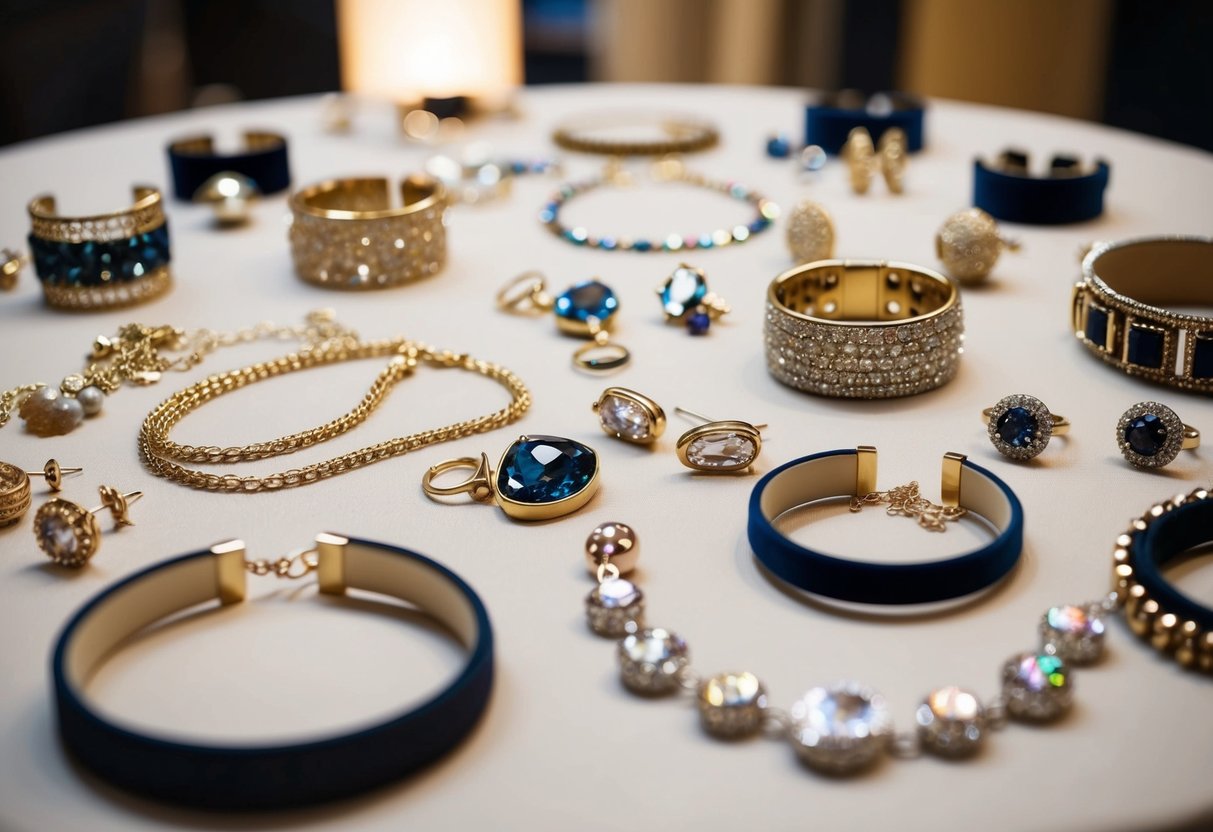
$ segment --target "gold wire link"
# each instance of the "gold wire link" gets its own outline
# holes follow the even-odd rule
[[[245,569],[252,574],[259,576],[273,575],[279,578],[288,579],[294,579],[301,578],[318,568],[319,556],[317,549],[309,549],[289,556],[284,556],[272,561],[265,559],[261,559],[245,562]]]
[[[957,521],[967,513],[967,509],[957,506],[945,506],[933,503],[921,495],[919,482],[913,481],[909,484],[896,487],[887,491],[873,491],[861,496],[852,496],[850,503],[850,511],[858,512],[868,505],[887,504],[886,513],[892,516],[903,516],[916,519],[919,526],[929,531],[945,532],[947,521]]]
[[[437,350],[403,339],[363,342],[345,336],[270,361],[211,376],[171,396],[146,416],[139,434],[139,451],[146,466],[155,474],[187,486],[203,490],[248,493],[301,486],[438,443],[494,430],[518,420],[532,404],[529,392],[520,379],[508,369],[458,353]],[[188,414],[218,397],[257,382],[288,373],[340,362],[392,355],[363,398],[352,410],[320,426],[266,442],[230,447],[180,445],[169,440],[170,431]],[[397,383],[411,374],[419,362],[439,368],[455,368],[481,374],[501,384],[511,394],[511,403],[493,413],[378,443],[322,462],[261,477],[216,474],[189,468],[179,463],[229,464],[271,458],[303,450],[346,433],[364,422]]]

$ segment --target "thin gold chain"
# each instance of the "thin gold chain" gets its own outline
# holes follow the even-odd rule
[[[171,396],[147,415],[139,433],[139,451],[146,466],[157,475],[197,489],[249,493],[302,486],[434,444],[501,428],[519,419],[531,405],[530,393],[520,379],[508,369],[461,354],[441,351],[403,339],[364,342],[346,336],[266,362],[209,377]],[[187,415],[219,396],[280,375],[340,362],[392,356],[359,403],[347,413],[321,426],[265,442],[235,447],[179,445],[168,440],[171,429]],[[440,368],[456,368],[481,374],[501,384],[512,395],[509,405],[490,414],[378,443],[322,462],[265,476],[222,475],[190,468],[179,463],[225,464],[265,459],[296,452],[344,434],[364,422],[396,383],[411,375],[419,363]]]
[[[865,505],[887,504],[886,514],[897,515],[916,519],[920,527],[930,531],[945,532],[947,521],[957,521],[968,512],[965,508],[957,506],[946,506],[933,503],[921,495],[919,482],[913,481],[906,485],[898,486],[887,491],[874,491],[861,496],[852,496],[850,503],[850,511],[859,513]]]

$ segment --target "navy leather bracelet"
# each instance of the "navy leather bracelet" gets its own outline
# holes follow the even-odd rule
[[[805,145],[818,145],[831,155],[840,153],[852,129],[862,126],[868,130],[874,142],[878,142],[884,131],[892,127],[899,127],[906,133],[908,150],[912,153],[921,150],[925,144],[924,129],[925,104],[922,100],[909,94],[893,92],[877,93],[868,98],[853,90],[846,90],[826,97],[805,107]]]
[[[1021,504],[1009,487],[994,475],[957,454],[949,454],[944,461],[944,505],[961,506],[989,521],[999,531],[993,541],[981,548],[946,560],[895,564],[850,559],[818,552],[792,541],[775,527],[779,517],[789,510],[819,500],[851,495],[861,497],[875,490],[875,449],[869,448],[823,452],[795,460],[768,473],[755,486],[749,503],[748,539],[755,556],[769,572],[794,587],[818,595],[849,602],[884,605],[906,605],[936,602],[965,596],[991,586],[1008,574],[1018,561],[1022,550],[1023,514]]]
[[[989,163],[980,157],[974,160],[973,204],[1000,220],[1026,224],[1065,224],[1090,220],[1102,215],[1104,193],[1109,180],[1110,168],[1107,162],[1099,160],[1088,170],[1083,170],[1075,158],[1056,155],[1051,161],[1048,176],[1033,176],[1028,172],[1028,155],[1017,151],[1004,151],[995,163]]]
[[[293,744],[259,746],[190,744],[141,732],[111,721],[89,703],[84,688],[86,681],[118,644],[147,626],[181,610],[216,601],[226,605],[244,600],[246,568],[243,543],[233,541],[157,564],[110,587],[87,603],[69,622],[59,638],[51,661],[60,737],[70,756],[98,777],[124,789],[167,802],[214,810],[267,810],[298,806],[351,796],[398,779],[426,765],[458,745],[476,723],[487,705],[493,678],[493,639],[487,612],[477,595],[460,577],[438,563],[406,549],[324,533],[317,538],[315,551],[294,557],[280,572],[294,577],[316,568],[321,593],[342,594],[348,587],[389,595],[412,603],[451,630],[469,650],[468,663],[450,684],[423,704],[377,724],[345,735],[325,736]]]
[[[244,134],[246,148],[242,153],[222,154],[215,153],[212,137],[205,135],[189,137],[172,142],[167,148],[176,199],[189,202],[205,182],[217,173],[230,171],[249,177],[264,196],[287,190],[291,182],[286,138],[282,135],[263,131],[249,131]]]

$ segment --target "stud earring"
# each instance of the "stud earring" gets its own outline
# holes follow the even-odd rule
[[[709,291],[704,270],[685,264],[679,265],[657,290],[667,323],[684,324],[691,335],[706,335],[712,321],[728,313],[731,309],[726,302]]]
[[[26,256],[7,248],[0,248],[0,290],[8,292],[15,288],[20,273],[23,267],[28,260]]]
[[[835,240],[835,231],[832,219],[824,207],[810,200],[803,200],[794,207],[788,218],[786,237],[788,247],[795,262],[801,264],[833,258]]]
[[[651,444],[665,432],[666,418],[664,411],[655,401],[636,391],[621,387],[607,387],[592,405],[593,411],[598,415],[600,426],[605,433],[618,439],[635,444]]]
[[[32,491],[30,477],[43,477],[51,491],[56,492],[61,490],[64,474],[76,473],[83,470],[77,467],[62,468],[56,460],[52,459],[47,461],[41,472],[27,472],[10,463],[0,462],[0,528],[18,522],[30,507],[32,500]]]
[[[598,280],[588,280],[576,284],[554,298],[548,293],[542,273],[530,270],[513,279],[497,293],[496,302],[499,309],[512,314],[531,315],[553,312],[559,332],[593,341],[573,352],[572,360],[575,367],[590,372],[600,372],[620,368],[630,361],[630,351],[610,339],[610,332],[619,304],[614,292]]]
[[[762,441],[760,431],[765,425],[754,425],[747,422],[736,420],[713,421],[707,417],[680,407],[675,407],[676,412],[704,423],[684,433],[677,442],[676,451],[680,462],[691,469],[711,473],[725,473],[745,470],[752,465],[760,453]]]
[[[904,174],[908,159],[906,147],[907,141],[905,132],[899,128],[889,128],[882,134],[878,147],[879,164],[883,177],[890,192],[897,194],[903,193],[904,187]]]
[[[1069,432],[1070,421],[1061,415],[1051,413],[1041,400],[1028,395],[1017,394],[1005,397],[992,407],[984,409],[982,413],[991,443],[1005,457],[1016,460],[1025,461],[1033,458],[1042,452],[1053,436],[1063,436]]]
[[[972,285],[984,282],[994,267],[1003,249],[1017,252],[1020,248],[1018,241],[1002,238],[996,221],[987,213],[976,207],[955,213],[947,218],[936,235],[936,253],[949,275],[963,284]]]
[[[56,563],[62,566],[76,568],[84,566],[100,547],[101,531],[96,514],[104,509],[108,509],[115,523],[115,529],[133,524],[128,515],[129,506],[143,495],[139,490],[122,495],[117,489],[104,485],[98,488],[102,504],[92,509],[85,509],[74,503],[57,497],[40,506],[34,517],[34,532],[38,546]]]
[[[1140,468],[1162,467],[1172,462],[1181,450],[1194,450],[1200,445],[1200,431],[1182,422],[1172,409],[1158,402],[1146,401],[1134,404],[1121,415],[1116,428],[1116,441],[1125,459],[1133,465]]]

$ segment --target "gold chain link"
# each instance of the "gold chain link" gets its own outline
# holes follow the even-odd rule
[[[887,504],[886,514],[896,516],[903,516],[916,519],[918,525],[926,530],[944,532],[948,521],[956,521],[968,513],[965,508],[957,506],[945,506],[933,503],[921,495],[919,482],[913,481],[909,484],[896,487],[887,491],[876,491],[860,496],[852,496],[849,509],[853,512],[859,512],[867,505]]]
[[[520,418],[532,404],[529,392],[520,379],[508,369],[461,354],[440,351],[403,339],[363,342],[351,337],[340,337],[270,361],[211,376],[169,397],[145,418],[139,434],[139,450],[144,463],[153,473],[187,486],[203,490],[249,493],[302,486],[434,444],[502,428]],[[387,356],[392,357],[360,402],[347,413],[323,425],[266,442],[234,447],[180,445],[169,440],[169,433],[185,416],[219,396],[276,376],[340,362]],[[272,458],[305,449],[344,434],[364,422],[396,383],[411,375],[418,363],[479,373],[501,384],[512,395],[509,405],[490,414],[378,443],[322,462],[265,476],[222,475],[190,468],[179,463],[227,464]]]

